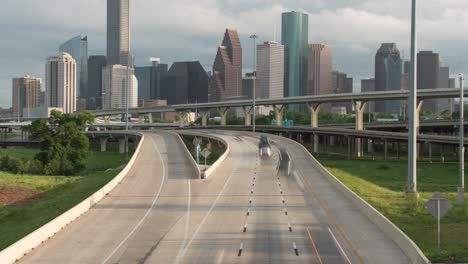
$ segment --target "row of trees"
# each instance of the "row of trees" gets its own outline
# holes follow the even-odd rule
[[[24,174],[22,173],[53,175],[73,175],[81,170],[85,168],[87,160],[89,156],[89,139],[85,136],[83,132],[90,123],[94,122],[94,116],[88,112],[84,112],[78,115],[62,114],[60,111],[52,110],[49,119],[39,119],[33,122],[30,127],[31,133],[31,139],[40,141],[40,150],[35,156],[33,160],[18,159],[13,157],[5,156],[0,159],[0,170],[7,171],[16,174]]]

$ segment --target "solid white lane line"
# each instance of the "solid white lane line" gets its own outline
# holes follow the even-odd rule
[[[334,234],[330,228],[328,226],[328,230],[331,236],[335,242],[336,244],[339,248],[341,252],[343,257],[344,257],[348,264],[352,264],[349,258],[344,250],[336,238]]]
[[[152,138],[153,146],[155,147],[156,151],[157,152],[162,164],[163,172],[163,178],[160,184],[160,187],[155,197],[154,198],[152,203],[145,214],[137,224],[132,230],[121,242],[108,256],[105,260],[102,261],[102,264],[103,264],[109,261],[112,257],[122,246],[138,229],[142,224],[151,212],[155,205],[159,197],[163,187],[166,177],[166,173],[167,173],[165,164],[161,154],[158,148],[157,147],[153,137]]]
[[[182,252],[185,247],[189,235],[190,221],[191,200],[191,183],[189,179],[188,182],[188,197],[187,214],[187,218],[185,228],[184,240],[179,249],[179,251],[177,255],[175,263],[179,263],[180,261]]]
[[[186,252],[199,232],[201,228],[204,224],[208,217],[210,215],[217,203],[220,198],[224,193],[231,180],[232,177],[236,171],[237,170],[232,170],[221,191],[218,195],[214,202],[212,204],[210,208],[200,223],[182,252],[179,261],[185,256]],[[180,262],[176,262],[174,263],[178,263]]]

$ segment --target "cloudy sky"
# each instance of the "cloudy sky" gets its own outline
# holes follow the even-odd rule
[[[358,91],[360,79],[372,77],[375,52],[383,42],[396,42],[407,59],[410,53],[410,0],[205,0],[132,0],[132,49],[138,65],[149,64],[148,57],[160,57],[164,63],[187,60],[199,60],[207,70],[211,69],[217,46],[221,43],[225,27],[238,28],[244,50],[244,70],[251,69],[252,44],[247,35],[256,32],[261,41],[280,39],[281,25],[281,11],[301,10],[309,14],[309,43],[324,43],[332,46],[334,51],[334,69],[346,72],[355,78],[355,86]],[[43,78],[46,56],[57,52],[59,44],[78,34],[88,35],[90,55],[105,54],[106,0],[3,0],[0,12],[0,107],[11,107],[11,78],[28,74]],[[419,0],[419,49],[439,52],[444,65],[451,66],[451,73],[468,72],[468,0]]]

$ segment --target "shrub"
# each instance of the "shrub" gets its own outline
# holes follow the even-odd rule
[[[8,171],[9,169],[9,161],[10,159],[8,155],[1,157],[0,162],[0,170],[4,171]]]
[[[8,167],[7,171],[13,174],[23,174],[25,171],[24,165],[23,161],[17,158],[9,158],[8,163]]]
[[[391,167],[386,164],[382,164],[377,167],[379,170],[389,170],[390,168]]]

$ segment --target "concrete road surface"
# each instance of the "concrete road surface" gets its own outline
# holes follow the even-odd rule
[[[231,153],[209,180],[195,180],[196,174],[183,152],[183,148],[173,135],[162,133],[148,133],[138,159],[127,178],[107,197],[86,214],[21,260],[22,263],[324,263],[410,263],[402,251],[325,179],[311,163],[304,150],[284,139],[275,138],[272,158],[262,159],[258,157],[258,139],[241,132],[207,131],[203,133],[215,133],[230,143]],[[288,162],[294,163],[297,172],[291,174],[287,172]],[[291,156],[289,162],[286,152]]]

